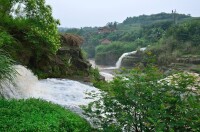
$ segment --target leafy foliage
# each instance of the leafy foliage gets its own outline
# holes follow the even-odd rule
[[[157,14],[147,15],[143,15],[136,17],[129,17],[121,23],[114,22],[110,22],[105,26],[103,26],[109,29],[114,29],[109,32],[102,32],[97,29],[103,29],[100,27],[93,27],[95,28],[90,27],[86,27],[79,29],[68,29],[60,28],[60,31],[64,32],[77,34],[82,36],[85,40],[82,46],[83,49],[88,53],[88,57],[90,58],[94,58],[97,54],[95,50],[97,46],[99,46],[100,45],[102,40],[107,39],[111,41],[112,42],[118,42],[120,41],[122,43],[126,42],[130,42],[132,43],[138,39],[141,40],[145,40],[145,45],[149,45],[157,42],[165,35],[167,30],[173,25],[174,18],[173,13],[159,13]],[[182,21],[194,19],[189,15],[181,14],[176,13],[176,17],[178,22],[181,23]],[[109,51],[108,54],[104,54],[104,55],[101,54],[103,58],[106,56],[110,56]],[[141,44],[140,47],[142,47]],[[124,51],[127,52],[129,51]]]
[[[174,26],[172,26],[166,31],[164,36],[151,46],[149,49],[151,51],[157,56],[157,61],[159,65],[168,65],[172,63],[172,62],[175,63],[177,62],[177,58],[183,58],[189,56],[190,59],[188,60],[195,60],[200,54],[199,49],[200,51],[200,42],[198,38],[200,38],[198,36],[200,35],[199,30],[200,32],[200,23],[199,19],[194,20],[186,21]]]
[[[195,19],[197,20],[188,21],[174,27],[172,27],[172,28],[168,33],[168,35],[172,35],[178,40],[184,42],[190,41],[193,42],[194,46],[198,46],[200,42],[200,19]]]
[[[42,37],[41,40],[41,42],[46,42],[50,48],[52,52],[56,52],[60,45],[60,41],[57,29],[57,24],[59,24],[58,20],[55,20],[52,16],[52,10],[50,6],[46,5],[45,4],[45,0],[36,1],[34,0],[22,0],[21,3],[25,4],[25,9],[27,19],[31,20],[30,21],[30,24],[32,24],[31,28],[30,33],[27,34],[27,39],[31,39],[35,38],[35,39],[32,43],[39,44],[41,43],[35,41],[36,39],[37,41],[36,37],[39,36]],[[36,33],[38,35],[36,36],[35,35]]]
[[[147,40],[148,40],[149,43],[153,43],[157,42],[164,36],[165,36],[166,33],[169,28],[173,26],[172,24],[174,24],[170,21],[165,21],[167,22],[163,21],[165,22],[157,22],[150,25],[144,26],[143,27],[143,32],[142,36]]]
[[[57,25],[59,24],[59,21],[54,19],[52,15],[52,10],[50,6],[45,4],[45,0],[36,1],[34,0],[0,0],[0,15],[1,19],[0,24],[0,48],[10,54],[11,58],[15,60],[19,63],[28,67],[33,70],[38,69],[43,58],[51,59],[56,53],[60,47],[60,36],[57,29]]]
[[[45,4],[45,0],[36,1],[34,0],[12,0],[4,1],[5,0],[1,1],[1,10],[2,10],[0,14],[1,15],[1,19],[0,26],[4,27],[5,29],[4,34],[6,33],[11,35],[12,36],[17,40],[23,43],[27,43],[31,45],[32,48],[35,52],[36,56],[39,56],[44,48],[47,48],[51,53],[55,53],[58,49],[60,45],[60,40],[59,35],[57,29],[57,25],[59,24],[58,20],[55,20],[52,16],[52,11],[50,6],[46,5]]]
[[[70,111],[59,106],[48,102],[36,99],[20,100],[10,100],[0,99],[0,117],[1,115],[0,124],[0,131],[43,131],[47,132],[51,131],[76,132],[85,132],[92,131],[90,126],[88,122],[77,115],[71,112]]]
[[[119,128],[124,131],[199,131],[199,123],[200,95],[200,83],[199,76],[195,74],[184,73],[180,73],[163,79],[162,73],[158,71],[156,67],[150,66],[144,69],[138,68],[129,71],[125,71],[126,74],[120,76],[116,78],[111,82],[107,85],[100,85],[109,93],[103,95],[103,99],[89,106],[90,111],[89,115],[90,115],[99,119],[102,128],[106,130],[108,129]]]
[[[151,24],[155,22],[156,21],[170,21],[168,20],[172,21],[173,19],[173,14],[167,13],[157,13],[159,14],[154,14],[147,16],[149,15],[141,15],[137,17],[128,17],[125,21],[124,19],[123,24],[131,24],[136,23],[147,24]],[[178,18],[179,19],[190,18],[191,16],[183,14],[176,14]]]
[[[17,72],[13,69],[12,65],[13,66],[14,61],[11,59],[9,57],[4,51],[0,50],[0,87],[1,85],[1,81],[9,80],[11,81],[16,73]]]

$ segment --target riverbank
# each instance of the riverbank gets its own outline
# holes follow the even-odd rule
[[[97,65],[93,59],[89,59],[88,61],[89,61],[93,68],[98,68],[99,72],[101,76],[105,77],[105,80],[108,81],[112,81],[115,75],[116,75],[115,70],[117,70],[117,68],[115,67],[109,67],[101,65]]]

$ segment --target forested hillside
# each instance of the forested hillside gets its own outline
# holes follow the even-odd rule
[[[195,19],[189,15],[180,14],[174,13],[158,13],[160,14],[147,15],[143,15],[136,17],[129,17],[121,23],[113,22],[109,22],[106,26],[102,27],[96,27],[94,28],[90,27],[86,27],[79,29],[59,29],[65,32],[72,33],[81,35],[84,39],[84,43],[83,43],[82,47],[87,53],[89,58],[95,58],[97,64],[114,65],[117,60],[121,55],[122,53],[131,51],[135,50],[140,47],[145,47],[154,43],[158,42],[165,34],[168,29],[176,24],[179,24],[185,21]],[[108,44],[103,44],[104,40],[108,40],[111,42]],[[111,58],[107,58],[108,55]],[[108,60],[101,60],[106,59]]]
[[[147,16],[143,15],[138,17],[128,18],[122,23],[117,25],[115,29],[114,23],[108,23],[107,28],[100,28],[96,34],[95,33],[91,35],[95,42],[100,42],[92,45],[95,49],[94,53],[96,64],[109,65],[114,65],[119,57],[125,52],[136,50],[138,51],[125,57],[122,61],[122,67],[126,67],[119,69],[116,76],[112,81],[107,83],[103,82],[96,82],[95,85],[106,92],[100,100],[90,104],[87,109],[87,113],[90,117],[99,119],[98,125],[100,125],[103,131],[172,131],[199,131],[199,115],[198,117],[200,106],[199,99],[200,77],[199,79],[200,65],[200,19],[191,17],[189,15],[173,14],[168,14],[162,13],[160,14]],[[144,52],[137,50],[142,47],[147,47]],[[91,51],[92,47],[89,48]]]

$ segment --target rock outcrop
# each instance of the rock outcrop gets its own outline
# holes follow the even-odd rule
[[[88,76],[89,72],[90,67],[91,69],[91,64],[84,58],[82,53],[81,50],[80,45],[83,41],[84,40],[80,37],[75,35],[65,34],[63,35],[61,35],[61,48],[59,49],[55,55],[44,55],[44,57],[39,61],[36,69],[35,70],[36,73],[42,78],[50,77],[65,78],[65,77],[72,78],[75,76]]]

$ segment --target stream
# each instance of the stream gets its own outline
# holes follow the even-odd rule
[[[112,81],[114,77],[114,70],[118,69],[115,67],[108,67],[100,65],[96,65],[94,60],[92,59],[89,60],[89,61],[92,65],[93,68],[98,68],[99,71],[101,76],[105,77],[105,80],[108,81]]]

